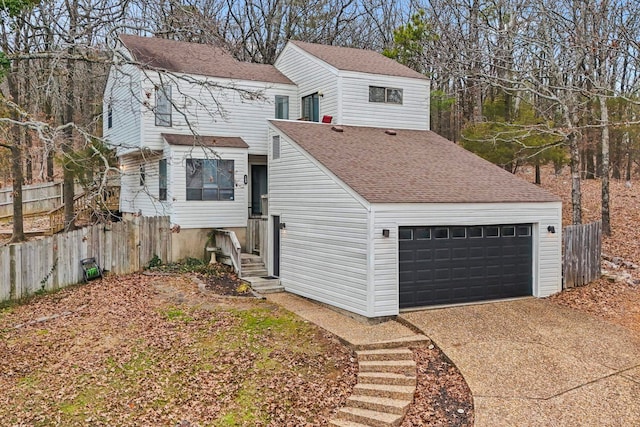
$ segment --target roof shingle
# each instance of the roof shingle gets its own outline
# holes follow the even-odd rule
[[[273,83],[294,84],[290,80],[271,65],[249,63],[236,60],[230,53],[223,49],[212,45],[184,42],[151,37],[144,37],[124,34],[119,36],[124,46],[130,51],[134,58],[141,66],[173,72],[225,78],[236,80],[247,80]]]
[[[369,50],[318,44],[296,41],[290,41],[294,45],[334,67],[340,70],[359,72],[392,76],[422,79],[428,79],[425,75],[419,73],[377,52]]]
[[[430,131],[410,130],[396,130],[396,135],[389,135],[384,128],[341,126],[343,132],[332,131],[332,125],[289,121],[270,121],[273,125],[316,159],[350,187],[371,203],[488,203],[511,202],[553,202],[561,200],[556,196],[523,180]]]
[[[161,135],[169,145],[188,146],[219,147],[232,148],[248,148],[249,146],[242,138],[238,137],[207,136],[205,135],[194,135],[174,134],[162,133]]]

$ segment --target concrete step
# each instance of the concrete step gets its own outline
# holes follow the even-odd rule
[[[358,382],[353,389],[353,395],[381,397],[393,399],[400,399],[407,400],[411,402],[413,399],[415,391],[415,385],[400,385],[380,384],[362,383]]]
[[[265,279],[263,278],[268,277],[268,274],[266,270],[252,270],[248,271],[242,270],[241,275],[243,279],[248,278],[252,278],[256,280],[260,279],[263,280],[272,280],[270,279]]]
[[[372,427],[391,427],[400,425],[403,417],[397,414],[387,413],[359,408],[345,407],[339,410],[336,415],[337,419],[354,422]]]
[[[265,268],[265,264],[262,262],[244,262],[244,261],[240,263],[243,267],[252,268]]]
[[[265,279],[262,277],[243,277],[242,280],[249,284],[254,291],[261,294],[267,294],[272,293],[283,292],[284,288],[282,287],[279,279]]]
[[[398,349],[387,349],[369,350],[359,351],[356,353],[359,361],[378,361],[401,360],[413,360],[413,353],[411,350],[404,348]]]
[[[403,399],[401,400],[374,396],[352,395],[347,400],[347,407],[359,408],[379,412],[395,414],[402,416],[403,417],[412,401]]]
[[[415,346],[426,345],[431,343],[430,339],[423,335],[410,335],[412,336],[403,337],[395,339],[388,341],[383,341],[372,343],[358,344],[354,346],[356,351],[370,350],[379,349],[383,349],[406,348],[411,346]]]
[[[338,427],[369,427],[369,425],[359,423],[351,421],[336,419],[334,419],[329,422],[329,426]]]
[[[409,375],[385,372],[360,372],[358,375],[358,383],[367,384],[393,385],[406,386],[416,386],[416,380],[415,371]]]
[[[403,374],[415,376],[416,368],[416,363],[412,360],[384,361],[379,361],[365,361],[359,362],[359,372],[382,372]]]

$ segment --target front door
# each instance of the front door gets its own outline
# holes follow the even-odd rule
[[[281,234],[280,225],[280,216],[273,216],[273,276],[279,277],[280,273],[280,232]]]
[[[263,215],[261,201],[261,196],[267,194],[267,165],[251,165],[251,216],[258,216]]]

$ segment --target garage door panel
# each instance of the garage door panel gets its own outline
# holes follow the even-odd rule
[[[441,304],[457,303],[531,295],[532,265],[532,249],[531,224],[509,224],[500,226],[473,226],[401,227],[403,237],[411,236],[411,240],[400,240],[400,308]]]

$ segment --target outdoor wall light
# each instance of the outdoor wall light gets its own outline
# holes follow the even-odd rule
[[[281,223],[280,222],[279,227],[281,230],[285,230],[286,228],[286,223]]]
[[[244,178],[244,184],[247,185],[248,181],[248,177],[245,173]]]
[[[554,234],[555,234],[556,231],[554,226],[551,225],[547,227],[548,232]]]
[[[388,238],[390,235],[390,230],[388,229],[383,229],[382,232],[382,236],[386,238]]]

